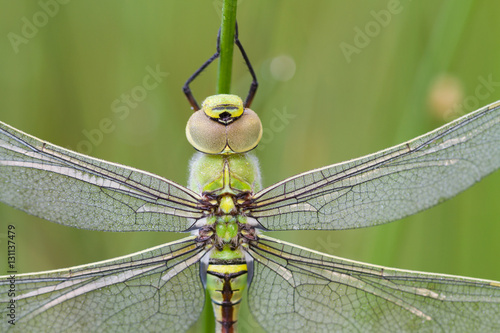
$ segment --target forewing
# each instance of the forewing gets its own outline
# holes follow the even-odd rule
[[[79,228],[108,231],[184,231],[203,214],[197,206],[199,195],[182,186],[161,177],[139,170],[82,155],[40,140],[0,122],[0,201],[26,212],[57,223]]]
[[[302,332],[394,332],[415,331],[482,332],[500,331],[500,282],[491,281],[394,269],[357,262],[323,254],[270,238],[262,236],[260,241],[250,247],[249,254],[254,258],[254,275],[249,291],[249,306],[256,320],[269,332],[293,331]]]
[[[254,217],[268,230],[320,229],[324,230],[357,228],[376,225],[396,220],[428,208],[454,196],[500,167],[500,102],[496,102],[460,118],[429,133],[397,146],[357,159],[306,172],[280,182],[257,193],[253,205],[248,214]]]
[[[205,294],[199,275],[199,261],[206,252],[194,242],[194,237],[189,237],[181,240],[122,257],[87,265],[60,270],[39,273],[0,277],[0,293],[2,318],[0,332],[121,332],[185,331],[199,316],[204,304]],[[15,325],[9,323],[13,318]]]

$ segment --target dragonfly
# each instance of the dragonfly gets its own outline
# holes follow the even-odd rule
[[[262,125],[257,114],[250,107],[257,88],[256,76],[236,36],[235,41],[252,73],[253,81],[246,101],[235,95],[217,95],[206,98],[200,109],[189,88],[189,83],[207,66],[206,62],[186,83],[184,90],[194,111],[186,127],[187,139],[197,151],[192,159],[187,187],[148,172],[86,156],[46,142],[0,122],[0,201],[33,215],[67,226],[92,230],[121,232],[130,231],[182,232],[190,234],[179,240],[113,259],[64,269],[0,277],[1,330],[11,332],[42,331],[52,332],[125,331],[185,331],[197,321],[208,296],[212,304],[218,332],[236,332],[240,302],[246,296],[252,314],[264,329],[271,332],[288,331],[491,331],[500,329],[500,282],[457,276],[412,271],[373,265],[321,253],[267,236],[266,231],[299,230],[340,230],[373,226],[397,220],[436,205],[464,190],[500,167],[500,100],[412,140],[367,156],[302,173],[264,188],[261,183],[257,157],[252,152],[262,136]]]

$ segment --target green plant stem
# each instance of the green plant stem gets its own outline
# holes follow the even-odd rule
[[[220,51],[218,75],[217,88],[217,94],[230,94],[232,68],[232,64],[236,18],[237,0],[224,0],[222,10],[221,34],[220,37]]]

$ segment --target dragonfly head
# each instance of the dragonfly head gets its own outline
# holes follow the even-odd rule
[[[202,104],[202,108],[194,113],[189,120],[186,129],[186,134],[188,141],[192,144],[194,148],[204,153],[211,154],[224,154],[245,153],[255,148],[259,142],[262,136],[262,125],[259,118],[255,112],[249,109],[244,109],[242,99],[235,95],[229,95],[221,94],[208,97]]]

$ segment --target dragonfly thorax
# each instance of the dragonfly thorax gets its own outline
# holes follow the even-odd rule
[[[198,230],[198,235],[197,242],[202,243],[207,247],[215,249],[214,257],[227,260],[234,259],[234,256],[241,257],[241,253],[234,253],[233,250],[241,250],[241,247],[246,247],[248,243],[256,239],[257,232],[254,226],[247,222],[246,216],[227,216],[213,216],[207,219],[207,223]]]
[[[235,95],[226,95],[222,94],[208,97],[202,104],[202,108],[194,113],[190,118],[186,127],[186,135],[188,140],[193,147],[199,151],[208,154],[224,154],[245,153],[255,148],[261,139],[263,130],[260,120],[256,113],[248,108],[244,109],[242,99]]]
[[[220,206],[223,195],[230,195],[238,201],[247,194],[251,194],[255,193],[261,189],[261,178],[257,158],[250,154],[214,155],[209,155],[196,153],[193,157],[190,163],[190,174],[188,183],[188,187],[192,190],[203,195],[205,201],[212,201],[212,204]]]
[[[208,246],[213,246],[220,251],[225,247],[232,251],[252,239],[255,232],[253,223],[248,223],[247,212],[249,204],[254,193],[260,190],[261,186],[260,175],[257,159],[251,154],[211,155],[196,153],[191,161],[190,168],[189,188],[203,196],[199,203],[205,213],[205,218],[199,221],[197,225],[199,242],[203,242]]]

